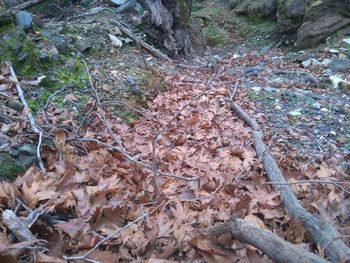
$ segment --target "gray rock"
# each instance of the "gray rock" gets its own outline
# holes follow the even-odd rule
[[[273,15],[276,10],[276,1],[274,0],[244,0],[239,2],[237,6],[234,10],[237,13],[259,18],[266,17]]]
[[[329,63],[328,68],[332,70],[332,71],[339,72],[349,72],[350,70],[350,59],[340,58],[336,58],[338,59],[335,59]]]
[[[135,9],[136,7],[137,1],[135,0],[130,0],[126,2],[117,7],[115,11],[117,13],[127,12]]]
[[[307,1],[305,0],[277,0],[277,14],[278,30],[283,33],[287,33],[289,34],[294,33],[298,29],[302,22],[307,6]]]
[[[303,22],[297,32],[297,37],[296,46],[299,48],[308,48],[326,38],[331,34],[335,32],[339,29],[349,24],[350,24],[350,18],[345,14],[350,12],[350,3],[344,3],[344,0],[326,0],[322,1],[318,1],[310,5],[304,17]]]
[[[83,52],[90,48],[92,48],[92,45],[90,39],[86,38],[82,38],[84,39],[79,40],[75,43],[75,47],[81,52]]]
[[[15,18],[16,25],[20,25],[21,26],[25,29],[28,29],[32,27],[32,14],[26,11],[20,11],[16,13]]]
[[[34,155],[35,157],[36,153],[36,146],[31,144],[25,144],[19,147],[19,153],[22,154],[30,156]]]
[[[11,100],[7,102],[6,106],[18,112],[21,112],[23,110],[24,106],[20,101],[16,100]]]

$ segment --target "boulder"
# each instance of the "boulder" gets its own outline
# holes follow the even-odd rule
[[[236,13],[241,14],[247,15],[251,17],[258,18],[273,16],[275,15],[276,7],[276,0],[244,0],[239,2],[234,10]]]
[[[348,15],[350,12],[350,1],[346,0],[327,0],[323,1],[318,1],[312,4],[308,8],[306,13],[302,24],[297,32],[297,37],[296,46],[300,48],[308,48],[326,38],[331,34],[335,32],[339,29],[349,24],[350,24],[350,19]]]
[[[307,7],[307,1],[305,0],[277,0],[277,17],[278,29],[280,33],[285,33],[290,34],[295,33],[301,24]]]

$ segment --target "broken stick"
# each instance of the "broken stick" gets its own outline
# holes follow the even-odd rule
[[[209,232],[214,236],[217,237],[228,231],[232,234],[232,237],[242,242],[250,244],[265,254],[272,260],[277,263],[286,263],[284,262],[293,263],[328,263],[330,262],[306,250],[301,247],[288,242],[269,231],[250,224],[244,220],[235,218],[231,222],[216,227]]]
[[[286,211],[291,217],[302,222],[307,230],[311,233],[314,243],[320,246],[324,250],[327,257],[334,262],[345,262],[350,259],[350,249],[343,241],[338,238],[340,236],[333,226],[328,223],[321,220],[313,215],[304,208],[302,206],[292,191],[276,162],[268,150],[263,138],[264,138],[263,132],[258,123],[251,117],[239,106],[232,100],[230,105],[232,110],[247,124],[252,128],[254,143],[254,147],[258,156],[262,156],[262,161],[267,177],[271,183],[277,183],[274,187],[276,191],[280,193]]]

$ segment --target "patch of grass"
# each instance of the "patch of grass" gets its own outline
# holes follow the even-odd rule
[[[118,114],[118,118],[119,117],[123,120],[129,124],[133,123],[134,122],[139,119],[139,116],[137,114],[127,111],[126,112],[122,112]]]
[[[215,26],[208,26],[203,28],[203,31],[206,37],[208,45],[213,47],[214,46],[221,44],[224,44],[227,40],[227,36],[226,32],[219,28]]]

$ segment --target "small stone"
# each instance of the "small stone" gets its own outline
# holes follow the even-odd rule
[[[110,34],[108,34],[109,37],[112,42],[113,45],[120,48],[120,46],[121,48],[123,44],[121,40],[117,37]]]
[[[11,100],[9,101],[8,101],[6,105],[7,107],[12,109],[18,112],[21,112],[23,110],[24,106],[20,101],[16,100]]]
[[[36,155],[36,146],[34,145],[29,144],[25,144],[23,145],[19,148],[19,152],[22,154],[30,156],[32,155]]]
[[[330,111],[326,108],[321,108],[320,110],[321,112],[325,112],[326,113]]]
[[[251,88],[253,91],[260,92],[262,88],[258,86],[253,86],[255,87],[251,87]]]
[[[334,89],[335,87],[335,89],[339,87],[340,82],[344,81],[343,80],[343,79],[337,76],[333,76],[335,75],[329,77],[329,78],[333,86]]]
[[[336,136],[336,132],[332,131],[330,131],[329,134],[335,136]]]
[[[32,14],[26,11],[20,11],[16,13],[15,17],[16,25],[19,25],[23,27],[23,29],[28,29],[32,27]]]
[[[77,41],[75,45],[76,48],[81,52],[83,52],[92,47],[92,45],[90,39],[86,38],[84,38],[82,39]]]
[[[288,114],[292,116],[300,116],[303,114],[298,110],[294,110],[296,111],[290,111]]]
[[[317,110],[321,109],[321,104],[318,102],[316,102],[312,104],[312,108]]]
[[[343,41],[344,43],[350,46],[350,38],[344,38]]]
[[[302,66],[305,68],[313,65],[317,65],[321,63],[317,60],[318,59],[312,58],[309,59],[302,62]]]
[[[334,54],[338,54],[341,52],[339,50],[335,49],[329,49],[329,52]]]
[[[336,141],[341,144],[343,144],[347,143],[349,139],[347,137],[343,136],[340,136],[336,138]]]

